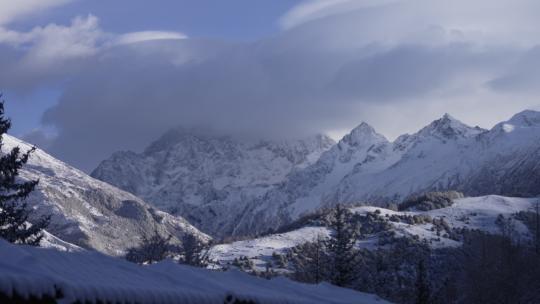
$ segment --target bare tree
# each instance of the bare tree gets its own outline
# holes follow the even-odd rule
[[[293,256],[292,261],[295,272],[294,273],[294,278],[299,281],[310,283],[319,283],[327,278],[328,272],[327,266],[328,258],[325,247],[325,239],[320,235],[318,235],[315,241],[302,244],[294,248],[293,249]]]

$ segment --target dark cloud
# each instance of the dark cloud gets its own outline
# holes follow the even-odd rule
[[[508,69],[504,74],[489,82],[490,87],[498,91],[505,92],[525,92],[536,93],[540,92],[540,46],[537,46],[526,52],[511,66]]]
[[[114,48],[101,55],[68,85],[58,105],[46,112],[44,122],[58,127],[59,135],[50,150],[63,158],[88,170],[113,151],[121,149],[140,149],[170,128],[177,125],[192,126],[204,125],[228,133],[249,133],[265,136],[281,135],[294,136],[336,128],[346,128],[362,120],[362,107],[367,103],[395,103],[427,95],[453,82],[455,77],[466,77],[469,72],[485,73],[500,55],[494,51],[479,54],[466,45],[453,45],[435,48],[418,45],[385,50],[373,55],[359,52],[354,56],[308,48],[299,50],[279,51],[279,41],[275,39],[276,46],[267,45],[263,48],[256,44],[230,45],[213,44],[213,50],[220,50],[208,56],[198,52],[201,42],[196,40],[185,40],[178,42],[159,42],[161,47],[156,47],[156,41]],[[172,62],[182,53],[193,57],[178,64]],[[93,151],[90,156],[84,151]]]

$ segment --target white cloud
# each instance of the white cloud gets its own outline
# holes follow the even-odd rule
[[[345,12],[355,9],[378,6],[388,3],[400,1],[401,0],[307,0],[289,10],[285,15],[280,18],[279,22],[282,27],[286,29],[299,25],[303,23],[328,16]]]
[[[540,42],[540,23],[537,12],[540,11],[540,2],[535,0],[477,0],[473,1],[463,0],[443,1],[421,0],[314,0],[305,2],[293,8],[281,18],[280,23],[285,29],[309,28],[327,36],[323,43],[342,43],[348,39],[350,43],[364,44],[373,42],[384,43],[445,43],[449,40],[463,40],[486,44],[506,44],[531,46]],[[336,39],[330,39],[333,34]]]
[[[42,12],[47,9],[57,6],[63,5],[74,0],[0,0],[0,25],[7,24],[13,21],[22,17],[26,17],[33,14]]]
[[[188,37],[184,34],[179,32],[161,31],[143,31],[139,32],[134,32],[121,35],[116,39],[116,44],[128,44],[146,41],[157,40],[168,40],[185,39]]]
[[[74,18],[69,26],[62,26],[54,24],[50,24],[44,27],[38,27],[27,33],[22,33],[21,36],[25,42],[31,44],[31,48],[26,55],[33,58],[41,63],[46,60],[57,59],[66,59],[89,56],[95,54],[106,35],[100,30],[97,17],[90,15],[86,17],[78,17]]]

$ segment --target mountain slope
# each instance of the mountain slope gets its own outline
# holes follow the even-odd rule
[[[264,233],[269,229],[275,228],[288,223],[302,214],[311,212],[324,206],[321,200],[329,194],[329,190],[337,187],[343,178],[352,171],[360,163],[378,155],[385,157],[391,144],[385,137],[377,133],[372,127],[365,123],[361,123],[334,146],[322,154],[320,158],[313,164],[304,169],[293,172],[281,183],[269,191],[261,198],[251,203],[236,227],[234,234]],[[378,170],[375,166],[372,170]]]
[[[223,136],[217,136],[199,131],[188,131],[181,129],[174,129],[152,144],[141,154],[130,152],[119,152],[100,164],[92,174],[95,178],[105,181],[140,197],[164,210],[183,216],[203,231],[219,236],[230,235],[238,218],[253,199],[261,196],[278,183],[284,180],[289,173],[304,168],[314,161],[334,143],[330,138],[321,135],[296,141],[261,141],[241,140]]]
[[[85,248],[94,249],[107,254],[116,255],[122,254],[125,249],[136,245],[143,235],[157,231],[162,234],[171,234],[177,239],[185,233],[194,234],[202,238],[209,238],[181,218],[169,215],[154,208],[135,196],[105,183],[92,178],[80,171],[54,158],[43,151],[38,149],[31,155],[27,164],[20,172],[20,178],[28,180],[40,180],[36,190],[30,194],[27,200],[35,215],[52,215],[51,222],[46,230],[63,241]],[[17,146],[24,152],[32,147],[26,143],[8,135],[4,135],[2,151],[7,151]]]

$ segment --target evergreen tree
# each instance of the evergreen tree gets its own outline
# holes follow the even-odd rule
[[[25,244],[37,246],[43,237],[42,231],[49,223],[49,217],[43,217],[30,223],[30,219],[31,211],[24,200],[34,189],[39,182],[36,180],[21,182],[18,178],[19,171],[27,162],[31,153],[36,149],[34,148],[23,153],[18,146],[9,151],[2,151],[0,158],[0,237],[12,243],[21,244]],[[0,150],[3,145],[3,135],[11,128],[11,120],[4,118],[4,102],[0,100]]]
[[[197,267],[204,267],[208,266],[209,260],[209,254],[210,244],[204,242],[195,236],[191,234],[185,234],[182,239],[182,243],[180,247],[180,258],[179,263],[185,264]]]
[[[349,219],[350,215],[350,211],[338,204],[334,209],[329,227],[333,230],[330,238],[326,243],[326,248],[330,259],[331,271],[331,282],[335,285],[344,287],[349,286],[353,283],[357,276],[359,260],[358,250],[355,248],[357,236],[356,228],[351,225]]]
[[[158,262],[165,259],[171,255],[172,247],[171,243],[170,243],[172,236],[165,237],[161,236],[155,229],[154,234],[150,236],[144,235],[140,245],[136,247],[129,248],[125,257],[128,261],[139,264],[149,264],[153,263]]]

